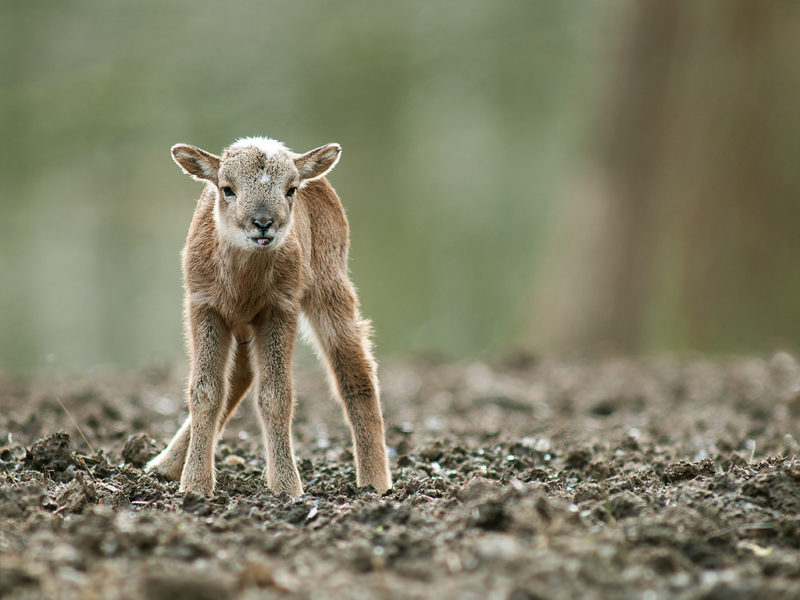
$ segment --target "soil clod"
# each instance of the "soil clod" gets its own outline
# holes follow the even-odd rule
[[[36,441],[29,450],[24,460],[26,466],[32,469],[54,473],[63,473],[75,464],[75,460],[70,448],[70,436],[62,431]]]
[[[152,438],[146,434],[142,433],[138,433],[128,437],[122,449],[121,454],[122,458],[125,462],[137,467],[144,467],[158,452],[158,443]]]

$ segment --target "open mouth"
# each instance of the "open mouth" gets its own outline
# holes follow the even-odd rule
[[[250,237],[250,239],[256,244],[260,246],[267,246],[271,244],[275,238],[274,236],[256,237]]]

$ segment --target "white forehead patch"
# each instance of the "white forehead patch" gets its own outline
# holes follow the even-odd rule
[[[255,147],[263,152],[269,157],[282,152],[288,152],[288,148],[282,143],[273,139],[265,137],[247,137],[245,138],[240,138],[230,146],[231,149],[236,148],[251,147]]]
[[[268,173],[264,173],[260,179],[261,183],[267,183],[269,182],[271,178],[269,174]]]

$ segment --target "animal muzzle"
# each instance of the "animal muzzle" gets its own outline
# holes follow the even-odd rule
[[[259,246],[267,246],[271,244],[277,235],[277,228],[274,227],[274,221],[266,217],[261,216],[252,218],[251,222],[255,230],[252,234],[249,235],[250,239]]]

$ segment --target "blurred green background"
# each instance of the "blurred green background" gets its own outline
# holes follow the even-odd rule
[[[133,2],[39,0],[0,3],[0,252],[0,369],[70,369],[109,363],[130,366],[182,357],[180,251],[201,185],[180,173],[167,154],[172,143],[188,142],[216,152],[242,135],[271,135],[300,152],[329,141],[341,142],[345,153],[330,179],[342,198],[352,227],[351,267],[366,315],[374,320],[378,352],[383,358],[429,353],[455,358],[497,354],[517,346],[547,353],[584,352],[599,348],[623,352],[744,352],[800,342],[800,118],[800,3],[745,0],[694,2],[611,0],[500,2],[465,0],[368,3],[351,1]]]

